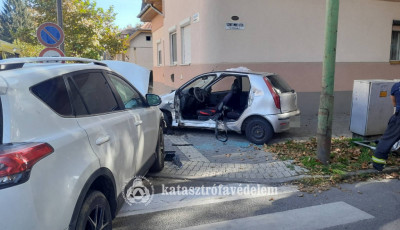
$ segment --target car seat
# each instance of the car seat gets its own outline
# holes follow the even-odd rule
[[[209,119],[217,113],[220,113],[228,103],[233,97],[234,95],[239,93],[240,89],[240,87],[238,79],[235,79],[231,87],[231,89],[229,93],[225,95],[222,101],[215,107],[198,110],[197,111],[197,115],[199,120],[207,120]],[[237,119],[241,115],[236,112],[232,111],[227,113],[227,118],[230,119]],[[229,114],[230,115],[232,116],[230,118]]]

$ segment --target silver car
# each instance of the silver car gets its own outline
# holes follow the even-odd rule
[[[193,78],[175,91],[162,96],[162,104],[159,106],[164,114],[164,118],[167,124],[167,128],[172,127],[185,127],[214,129],[217,125],[214,118],[222,116],[227,130],[244,133],[249,141],[256,144],[263,144],[269,141],[272,137],[274,133],[279,133],[289,129],[291,118],[300,114],[297,104],[297,94],[283,79],[276,74],[272,73],[255,73],[248,71],[234,71],[230,70],[205,73]]]

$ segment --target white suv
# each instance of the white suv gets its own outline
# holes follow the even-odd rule
[[[155,106],[162,102],[157,95],[149,94],[144,98],[129,81],[107,67],[105,63],[87,59],[65,58],[29,58],[25,59],[12,59],[0,61],[0,203],[1,229],[111,229],[111,222],[123,203],[124,186],[136,176],[143,175],[149,170],[160,171],[164,165],[164,144],[162,128],[163,124],[161,111]],[[69,63],[59,63],[25,64],[32,62],[41,62],[50,60],[67,61]],[[70,63],[75,60],[82,63]]]

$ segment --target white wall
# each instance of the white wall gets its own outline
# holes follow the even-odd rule
[[[149,69],[151,70],[153,68],[152,41],[153,38],[151,38],[151,41],[146,41],[146,36],[151,36],[151,33],[141,33],[138,35],[130,41],[130,45],[127,54],[129,58],[129,60],[128,61],[139,65]]]

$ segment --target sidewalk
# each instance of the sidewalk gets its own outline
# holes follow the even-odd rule
[[[229,133],[229,140],[225,143],[220,142],[214,138],[214,131],[207,130],[187,129],[175,129],[172,135],[165,135],[165,147],[166,151],[175,151],[175,154],[179,156],[184,166],[179,169],[171,162],[165,162],[165,168],[159,173],[148,174],[150,176],[157,177],[181,179],[189,179],[213,181],[226,182],[239,182],[247,183],[251,182],[262,183],[282,183],[298,179],[304,177],[307,170],[298,166],[292,164],[291,161],[281,161],[277,159],[274,153],[269,153],[262,150],[262,146],[258,146],[250,143],[246,140],[245,136],[235,133]],[[293,139],[300,140],[305,140],[316,135],[317,123],[317,115],[313,116],[302,116],[300,127],[292,129],[286,133],[276,134],[270,143],[282,142]],[[344,136],[352,136],[349,127],[350,115],[337,115],[334,117],[333,132],[333,137]]]

